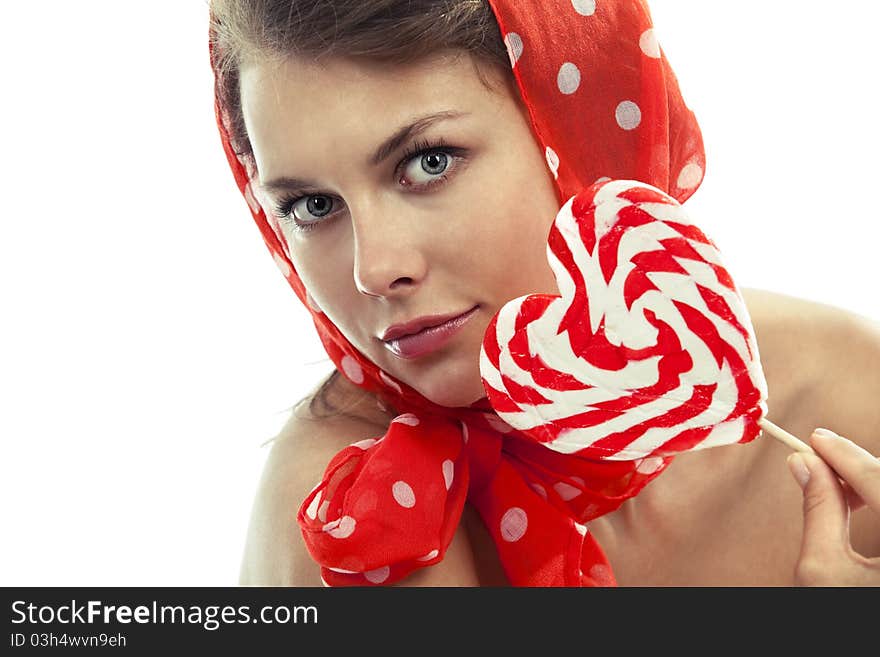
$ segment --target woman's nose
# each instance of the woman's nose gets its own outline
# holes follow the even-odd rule
[[[352,224],[354,232],[354,277],[357,289],[364,294],[377,297],[406,296],[413,293],[423,281],[427,271],[427,263],[424,250],[421,246],[417,229],[400,210],[393,211],[376,204],[356,215],[352,211]]]

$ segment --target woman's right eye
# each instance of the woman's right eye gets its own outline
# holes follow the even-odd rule
[[[319,194],[296,197],[289,197],[281,200],[276,206],[276,214],[279,218],[287,220],[300,230],[311,230],[315,224],[319,223],[332,212],[334,201],[331,197]]]

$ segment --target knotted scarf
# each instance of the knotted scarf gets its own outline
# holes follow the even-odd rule
[[[664,470],[672,456],[611,461],[557,452],[502,422],[486,397],[464,408],[438,406],[376,366],[351,345],[330,320],[309,302],[308,294],[289,255],[282,232],[256,200],[246,168],[230,144],[227,116],[215,88],[215,110],[225,154],[267,247],[299,299],[308,308],[325,350],[343,376],[399,412],[384,435],[354,443],[337,454],[296,515],[308,550],[321,568],[322,578],[328,586],[388,584],[442,560],[456,530],[466,501],[476,508],[495,543],[509,583],[518,586],[605,586],[617,583],[603,551],[589,531],[589,521],[618,508]],[[507,49],[520,96],[527,107],[534,136],[543,147],[561,204],[602,179],[627,179],[648,182],[683,203],[701,183],[705,165],[702,137],[695,118],[682,99],[677,81],[656,38],[647,4],[639,0],[489,0]]]

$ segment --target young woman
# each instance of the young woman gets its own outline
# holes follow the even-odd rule
[[[684,202],[701,183],[704,167],[701,135],[652,32],[647,6],[637,0],[514,2],[356,0],[327,2],[213,0],[211,36],[218,116],[227,157],[268,247],[296,293],[307,306],[337,371],[298,408],[273,445],[255,503],[240,577],[243,585],[328,585],[879,585],[880,573],[880,438],[880,333],[874,323],[830,307],[756,290],[743,290],[769,391],[769,419],[797,435],[809,436],[815,454],[798,454],[768,437],[654,460],[650,469],[638,462],[588,463],[535,450],[494,415],[478,370],[481,346],[489,321],[507,300],[529,294],[559,294],[546,254],[548,229],[563,202],[602,178],[645,181]],[[565,487],[550,492],[534,477],[553,468]],[[581,494],[596,502],[575,515],[559,512]]]

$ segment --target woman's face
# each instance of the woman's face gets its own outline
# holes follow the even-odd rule
[[[297,60],[249,65],[241,71],[241,92],[244,115],[259,174],[258,196],[268,212],[286,215],[279,220],[295,266],[313,301],[356,348],[376,365],[439,405],[466,406],[485,396],[479,373],[479,351],[487,323],[506,301],[530,293],[559,294],[546,258],[546,238],[559,206],[551,174],[516,93],[493,68],[485,73],[497,91],[490,91],[481,82],[470,58],[446,53],[411,66],[394,68],[335,59],[317,64]],[[381,339],[389,327],[427,316],[458,316],[468,312],[464,322],[395,342]]]

